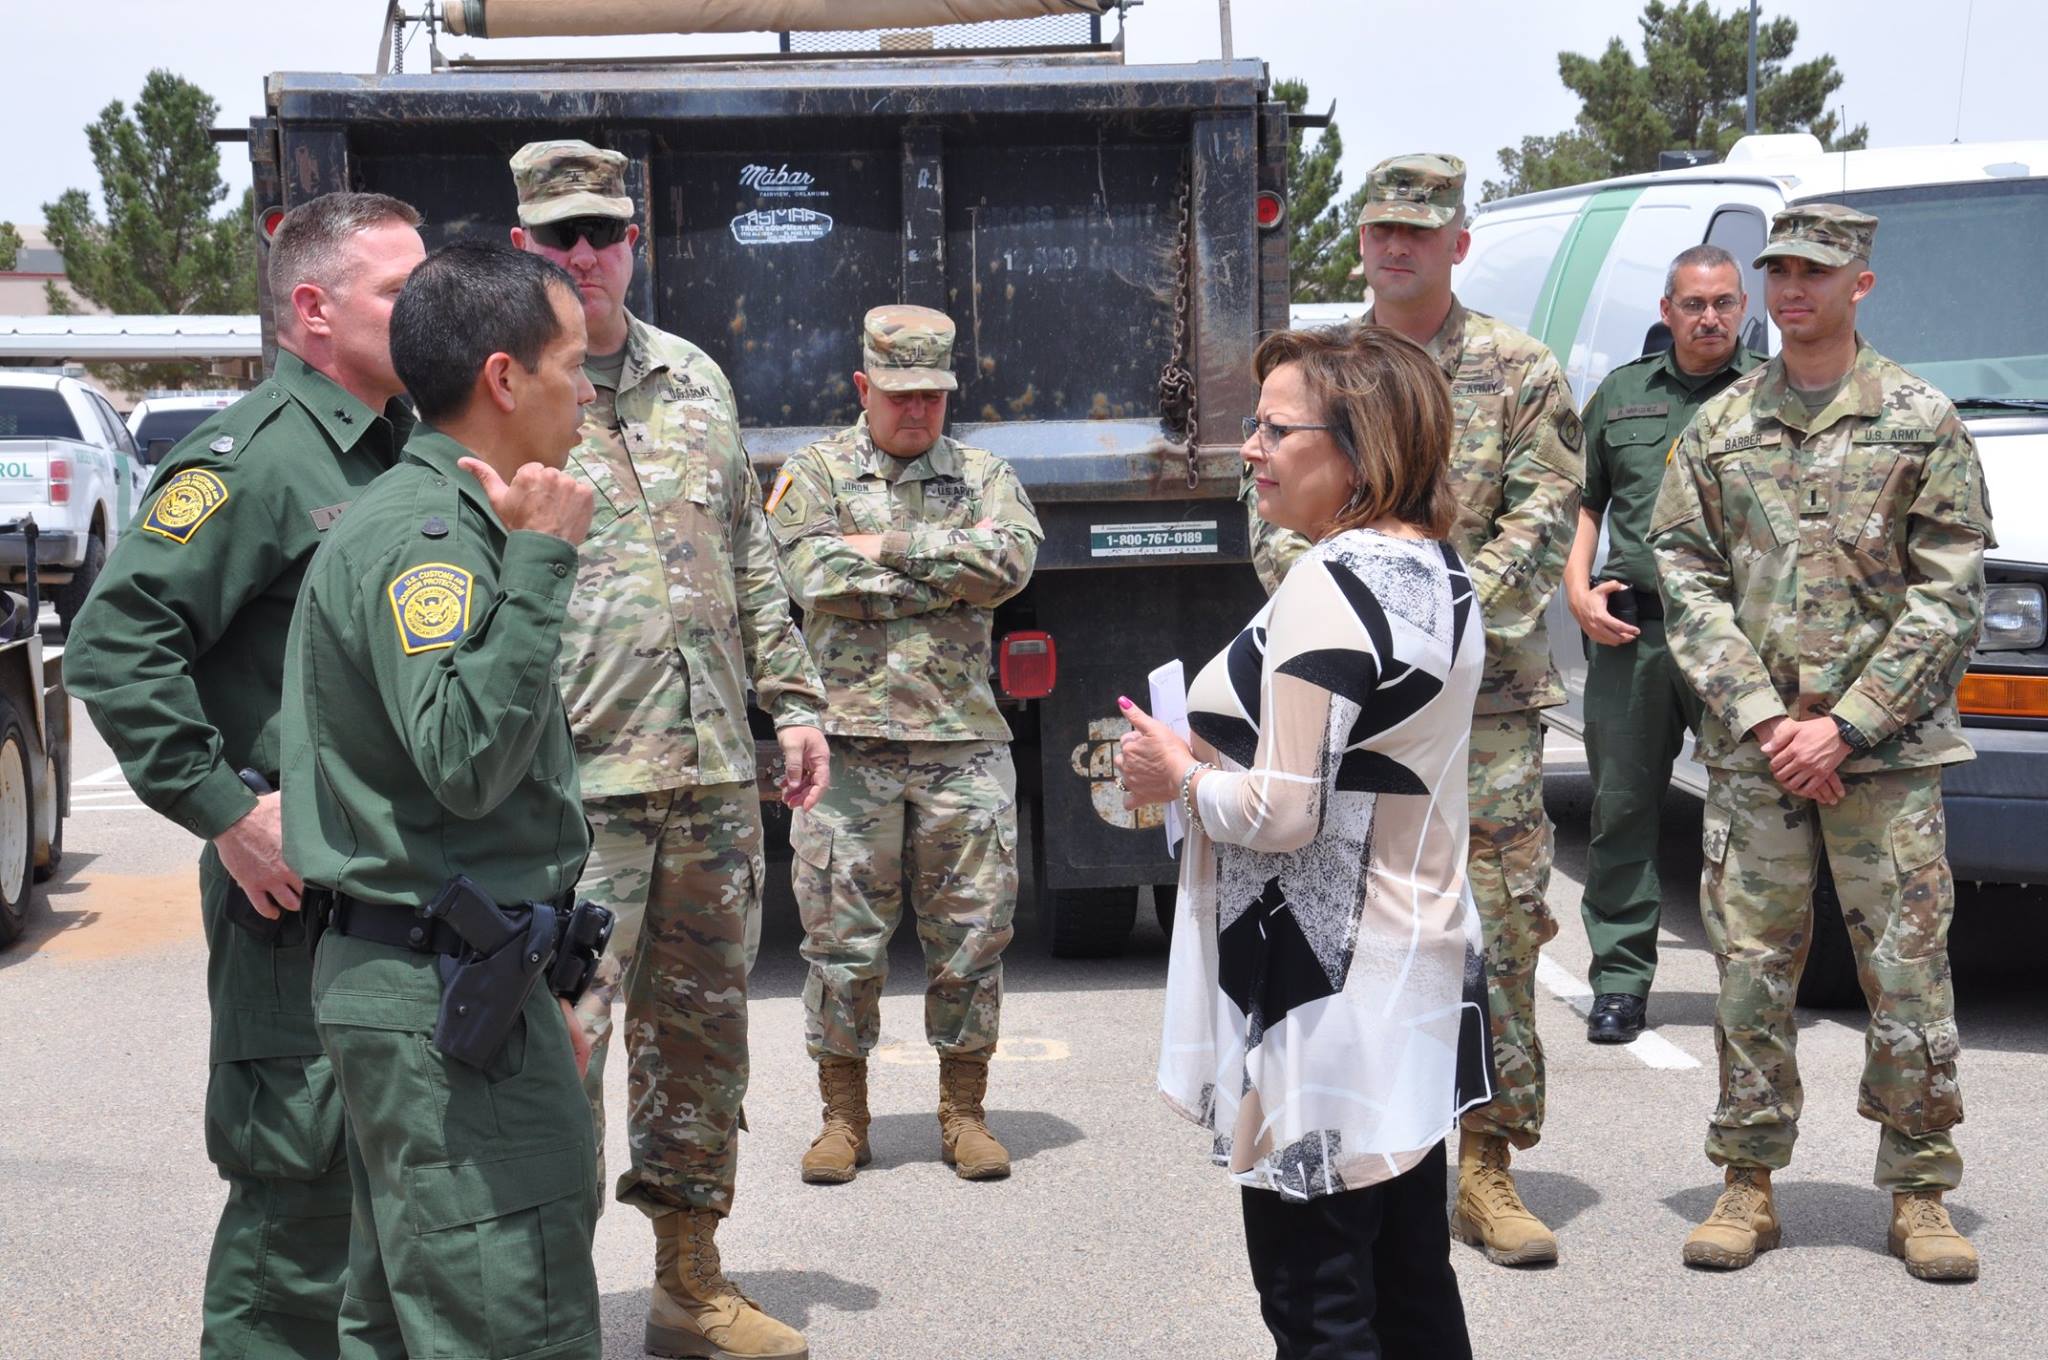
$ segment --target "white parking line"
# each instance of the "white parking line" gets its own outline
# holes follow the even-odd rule
[[[1537,981],[1548,991],[1565,1002],[1582,1016],[1589,1015],[1594,995],[1589,985],[1572,975],[1547,955],[1539,956],[1536,973]],[[1651,1068],[1680,1070],[1700,1067],[1699,1061],[1653,1030],[1646,1029],[1624,1049]]]
[[[73,777],[73,788],[82,787],[111,786],[124,789],[128,787],[119,765],[114,764],[83,777]]]

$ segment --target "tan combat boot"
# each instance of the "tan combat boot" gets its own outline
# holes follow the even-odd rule
[[[1500,1265],[1515,1266],[1555,1262],[1558,1254],[1556,1236],[1522,1203],[1508,1168],[1511,1150],[1505,1137],[1465,1132],[1460,1139],[1458,1191],[1451,1220],[1451,1233],[1460,1241],[1479,1247],[1490,1261]]]
[[[724,1277],[714,1237],[719,1215],[706,1210],[687,1210],[656,1217],[656,1272],[643,1344],[649,1354],[665,1357],[707,1357],[711,1360],[808,1360],[809,1351],[801,1333],[768,1316]]]
[[[1903,1260],[1910,1275],[1923,1280],[1976,1280],[1979,1272],[1979,1256],[1970,1242],[1954,1227],[1942,1202],[1943,1191],[1896,1192],[1893,1196],[1893,1214],[1889,1235],[1890,1252]]]
[[[1681,1252],[1686,1265],[1712,1269],[1730,1270],[1748,1267],[1759,1253],[1777,1248],[1781,1240],[1781,1228],[1772,1198],[1769,1168],[1727,1166],[1724,1189],[1708,1218],[1688,1235]]]
[[[987,1128],[983,1106],[988,1074],[989,1055],[985,1052],[972,1055],[941,1055],[939,1119],[944,1162],[955,1167],[958,1177],[969,1180],[999,1179],[1010,1175],[1009,1153]]]
[[[871,1162],[871,1152],[867,1136],[870,1120],[867,1099],[867,1060],[825,1056],[818,1061],[819,1086],[823,1102],[823,1127],[802,1158],[801,1177],[805,1182],[827,1184],[846,1183],[854,1178],[857,1168]]]

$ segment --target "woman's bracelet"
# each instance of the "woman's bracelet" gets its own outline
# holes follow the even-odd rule
[[[1179,794],[1186,818],[1190,826],[1206,835],[1194,798],[1193,782],[1197,774],[1204,770],[1213,770],[1218,767],[1210,762],[1198,762],[1189,768],[1181,780]]]

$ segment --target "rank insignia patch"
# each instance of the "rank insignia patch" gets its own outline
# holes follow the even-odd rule
[[[185,545],[202,525],[230,496],[223,480],[215,473],[200,469],[189,469],[174,476],[158,496],[141,528]]]
[[[408,655],[452,646],[465,635],[469,618],[473,573],[451,564],[429,563],[413,567],[392,581],[387,590],[404,652]]]

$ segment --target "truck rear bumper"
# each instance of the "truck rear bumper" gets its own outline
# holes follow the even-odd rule
[[[43,529],[39,527],[36,549],[36,558],[39,568],[62,570],[75,566],[85,555],[85,534],[60,530]],[[24,537],[20,533],[0,534],[0,569],[5,571],[9,580],[18,581],[25,579],[24,569],[27,557]],[[0,522],[10,517],[0,510]]]
[[[2000,883],[2048,883],[2048,839],[2037,832],[2048,823],[2048,731],[1970,727],[1966,733],[1976,751],[1976,760],[1945,767],[1943,785],[1948,837],[1948,857],[1956,879]]]

